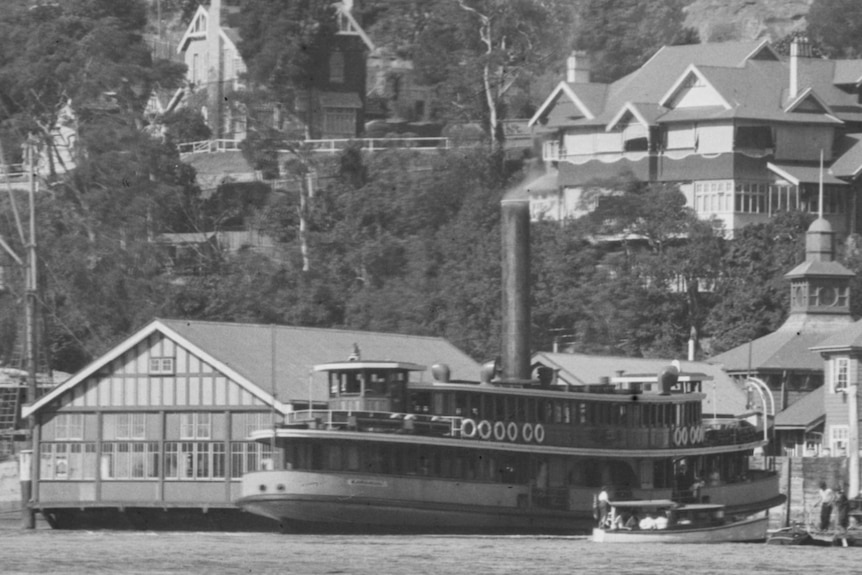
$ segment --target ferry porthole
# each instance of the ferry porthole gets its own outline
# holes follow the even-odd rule
[[[682,445],[681,436],[681,429],[677,427],[674,431],[674,437],[673,437],[675,446],[676,445]]]
[[[542,424],[536,424],[534,432],[535,439],[537,443],[543,443],[545,436],[545,432]]]
[[[486,440],[490,438],[492,434],[492,427],[489,421],[485,420],[481,420],[477,427],[478,434],[482,439]]]
[[[685,446],[688,442],[688,428],[681,428],[680,431],[680,436],[681,444]]]
[[[506,430],[505,425],[502,421],[498,421],[494,423],[494,436],[495,440],[500,441],[504,440],[506,437]]]
[[[461,426],[461,436],[465,438],[474,438],[477,432],[477,427],[475,421],[471,419],[467,418],[462,421]]]
[[[509,422],[507,429],[507,436],[510,442],[514,442],[517,441],[519,434],[519,430],[517,424],[514,422]]]
[[[523,440],[528,443],[532,441],[534,434],[532,425],[530,423],[526,423],[523,425],[522,432]]]
[[[259,484],[259,489],[261,492],[265,492],[267,489],[266,485],[265,484],[261,484],[260,486]]]
[[[282,492],[286,490],[286,486],[283,484],[278,484],[277,487],[277,491],[278,491]]]

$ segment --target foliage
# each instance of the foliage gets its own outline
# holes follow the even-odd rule
[[[766,223],[747,226],[738,232],[721,261],[721,274],[716,283],[715,293],[716,303],[709,312],[706,322],[707,331],[712,335],[714,352],[718,353],[767,334],[778,328],[787,317],[789,306],[789,286],[784,276],[804,259],[804,236],[812,217],[808,214],[782,212]]]
[[[491,139],[501,140],[500,119],[524,116],[524,110],[508,109],[515,93],[529,93],[531,79],[556,63],[564,52],[564,31],[569,21],[567,15],[571,14],[569,3],[562,0],[441,0],[431,4],[423,28],[418,32],[413,56],[414,64],[424,82],[435,86],[438,118],[451,122],[480,121]]]
[[[862,53],[862,4],[853,0],[813,0],[806,17],[807,23],[807,32],[812,41],[819,45],[827,56],[831,58],[858,58]]]
[[[666,45],[699,43],[696,30],[683,27],[685,16],[683,10],[689,2],[685,0],[667,0],[659,2],[644,2],[637,0],[586,0],[581,2],[574,37],[574,48],[588,52],[593,61],[593,81],[608,82],[616,80],[638,68],[660,48]]]

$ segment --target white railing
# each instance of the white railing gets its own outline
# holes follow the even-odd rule
[[[398,149],[429,150],[448,149],[452,146],[449,138],[439,137],[412,137],[408,138],[383,138],[333,139],[303,140],[300,144],[308,146],[311,151],[321,153],[336,153],[358,142],[362,150],[373,152],[389,149]],[[179,153],[183,155],[198,153],[213,153],[240,150],[241,140],[229,139],[215,139],[181,143],[177,145]],[[292,150],[279,148],[278,153],[288,153]]]
[[[0,183],[5,183],[6,180],[15,181],[25,179],[27,178],[28,174],[23,164],[0,164]]]

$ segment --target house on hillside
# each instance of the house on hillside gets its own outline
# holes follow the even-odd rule
[[[859,230],[859,176],[862,171],[862,60],[827,60],[813,57],[807,41],[794,41],[789,59],[781,58],[766,41],[664,46],[639,69],[611,84],[592,83],[589,55],[575,52],[568,60],[567,77],[549,95],[529,123],[553,131],[543,142],[542,156],[548,168],[556,174],[556,186],[531,191],[532,218],[556,220],[578,217],[590,210],[596,194],[584,194],[589,187],[611,194],[601,183],[625,173],[645,182],[678,184],[689,205],[702,218],[719,220],[729,235],[748,224],[764,221],[776,212],[790,210],[820,212],[819,191],[822,172],[823,213],[835,232],[842,237]]]
[[[273,522],[240,512],[232,503],[239,493],[239,478],[247,471],[261,469],[271,461],[269,446],[247,439],[253,431],[271,427],[290,411],[319,405],[328,398],[328,385],[323,375],[311,372],[314,365],[344,359],[358,353],[364,359],[394,360],[429,366],[442,361],[457,377],[477,377],[481,366],[441,338],[330,329],[156,319],[22,411],[24,417],[35,417],[32,506],[54,526],[76,528],[93,526],[202,529],[277,528]]]
[[[360,134],[364,123],[363,113],[366,93],[366,56],[369,49],[368,40],[351,14],[349,3],[341,2],[334,4],[333,17],[339,22],[339,32],[323,53],[313,54],[319,74],[315,75],[312,87],[308,93],[296,93],[296,110],[284,110],[276,103],[260,104],[251,110],[244,107],[232,96],[245,88],[246,66],[238,49],[241,40],[238,28],[242,0],[211,0],[209,7],[199,6],[178,46],[178,50],[187,66],[188,88],[178,104],[199,108],[206,119],[215,138],[242,140],[251,126],[248,122],[258,122],[262,125],[288,131],[310,139],[335,138],[352,138]]]

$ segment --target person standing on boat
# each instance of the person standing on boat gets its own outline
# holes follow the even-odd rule
[[[606,486],[602,486],[597,498],[598,523],[600,527],[604,526],[607,520],[610,506],[609,503],[609,498]]]
[[[835,499],[835,495],[832,489],[828,487],[825,481],[821,481],[819,485],[820,488],[818,494],[819,498],[815,506],[820,505],[820,530],[823,531],[828,530],[830,525],[831,519],[832,509]]]

